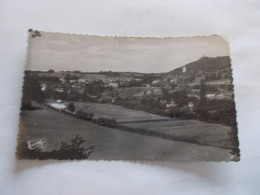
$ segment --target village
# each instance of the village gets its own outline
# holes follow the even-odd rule
[[[136,110],[139,110],[158,115],[176,118],[198,118],[198,112],[205,111],[209,114],[216,115],[223,108],[224,104],[218,108],[215,106],[211,106],[212,102],[225,102],[229,102],[233,100],[233,89],[230,70],[225,67],[220,71],[216,72],[212,71],[211,72],[199,70],[194,70],[194,67],[189,68],[185,65],[175,70],[168,73],[145,74],[141,73],[103,71],[95,73],[83,73],[79,71],[62,71],[56,72],[52,70],[45,72],[31,72],[30,74],[37,79],[42,93],[46,99],[53,101],[81,102],[104,103],[113,104]]]

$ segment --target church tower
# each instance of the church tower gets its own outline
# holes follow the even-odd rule
[[[182,72],[185,73],[186,71],[186,66],[183,66]]]

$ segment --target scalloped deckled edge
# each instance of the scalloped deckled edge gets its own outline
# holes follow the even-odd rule
[[[37,31],[45,33],[60,34],[64,34],[76,36],[85,36],[94,37],[111,38],[134,38],[151,39],[171,39],[188,38],[195,38],[204,37],[217,36],[223,39],[224,42],[226,42],[226,44],[230,44],[228,42],[228,38],[226,34],[207,34],[203,35],[185,36],[130,36],[112,35],[108,35],[90,34],[75,33],[65,32],[59,32],[47,31],[43,31],[35,29],[27,29],[30,30]],[[30,35],[28,31],[28,38],[30,38],[29,35]]]
[[[230,57],[231,55],[229,41],[228,42],[229,38],[226,34],[211,34],[205,35],[183,36],[131,36],[109,35],[101,35],[81,34],[65,32],[60,32],[44,31],[38,30],[39,32],[57,34],[67,35],[78,36],[99,37],[104,38],[125,38],[146,39],[176,39],[185,38],[189,39],[198,38],[211,37],[216,36],[220,38],[226,43],[228,48],[229,54]],[[42,161],[46,161],[50,160],[60,162],[60,161],[69,162],[75,162],[79,161],[92,162],[124,162],[133,163],[144,164],[148,164],[152,166],[156,166],[157,165],[152,163],[158,163],[163,162],[161,163],[178,162],[214,162],[223,162],[227,163],[234,162],[239,162],[241,159],[241,153],[239,153],[240,157],[238,161],[235,161],[231,159],[229,160],[196,160],[198,159],[190,160],[168,160],[146,159],[140,159],[130,160],[126,159],[116,160],[108,160],[102,159],[98,160],[92,159],[69,160],[49,159],[18,159],[16,155],[17,160],[31,160],[36,161],[38,160],[42,162]],[[31,33],[29,32],[30,28],[28,31],[27,41],[26,52],[26,57],[24,63],[24,70],[26,70],[28,62],[29,56],[30,43],[31,37]],[[233,74],[232,61],[231,56],[230,58],[231,62],[232,84],[234,88],[234,84],[233,81],[234,79]],[[20,128],[21,122],[20,120],[18,127],[17,144],[19,140],[19,134],[21,133]],[[237,109],[236,111],[236,120],[237,118]],[[235,90],[233,87],[234,91],[234,97],[235,95]],[[237,140],[238,138],[238,133],[237,135]],[[32,29],[32,31],[36,31],[34,30]],[[162,166],[166,166],[168,165],[164,165]],[[24,81],[24,76],[23,79]],[[239,144],[239,139],[238,142]]]

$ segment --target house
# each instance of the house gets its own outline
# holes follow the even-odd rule
[[[74,83],[78,81],[76,79],[72,79],[68,81],[71,83]]]
[[[177,106],[176,105],[174,101],[169,102],[171,103],[166,104],[167,109],[168,108],[173,107]]]
[[[85,78],[80,78],[79,77],[78,82],[86,83],[87,79]]]
[[[60,87],[55,89],[56,92],[60,92],[60,93],[64,92],[64,89]]]
[[[43,83],[41,85],[41,91],[45,91],[47,87],[47,84]]]
[[[148,84],[143,84],[140,86],[145,87],[150,87],[150,85]]]
[[[193,112],[194,104],[193,102],[189,102],[188,105],[190,112]]]
[[[200,93],[200,89],[191,89],[190,92],[191,94],[195,95]]]
[[[63,83],[65,83],[65,79],[63,78],[58,79]]]
[[[225,99],[232,100],[232,93],[222,93],[224,94],[220,93],[222,94],[217,94],[215,97],[216,100],[221,100]]]
[[[173,78],[169,81],[172,83],[177,84],[178,83],[178,79],[177,78]]]
[[[216,94],[206,94],[206,98],[212,100],[216,98]]]
[[[154,89],[153,88],[151,89],[146,89],[145,91],[147,96],[148,95],[153,95],[154,93]]]
[[[160,83],[160,81],[161,80],[157,79],[151,82],[153,83],[151,84],[156,85]]]
[[[160,104],[163,105],[164,105],[168,102],[165,100],[160,100]]]
[[[191,97],[196,97],[194,98],[200,99],[200,96],[195,94],[189,94],[186,96]]]
[[[115,82],[110,82],[109,81],[108,86],[115,88],[118,88],[119,84]]]
[[[71,86],[73,87],[71,88],[78,89],[82,88],[82,85],[79,83],[75,83]]]

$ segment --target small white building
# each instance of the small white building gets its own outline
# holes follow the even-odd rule
[[[186,71],[186,66],[183,66],[182,71],[184,74]]]
[[[153,83],[151,84],[155,85],[161,82],[159,81],[161,80],[157,79],[151,82]]]
[[[87,79],[85,78],[80,78],[79,77],[78,82],[86,83]]]
[[[41,91],[45,91],[47,87],[47,84],[43,83],[41,85]]]
[[[77,82],[77,80],[76,79],[72,79],[68,82],[73,83]]]
[[[173,107],[177,106],[176,105],[174,101],[169,102],[171,103],[166,104],[167,109],[168,108]]]
[[[143,84],[140,86],[145,87],[150,87],[150,85],[148,84]]]
[[[189,97],[194,97],[198,99],[200,99],[200,96],[199,95],[191,94],[186,95]]]
[[[164,105],[168,102],[165,100],[160,100],[160,104],[163,105]]]
[[[107,84],[109,85],[108,86],[115,88],[118,88],[119,84],[115,82],[111,82]]]
[[[206,98],[212,100],[216,98],[216,94],[206,94]]]
[[[62,88],[56,88],[55,90],[56,92],[60,92],[60,93],[64,92],[64,89]]]
[[[188,105],[190,112],[193,112],[194,104],[193,102],[189,102]]]

